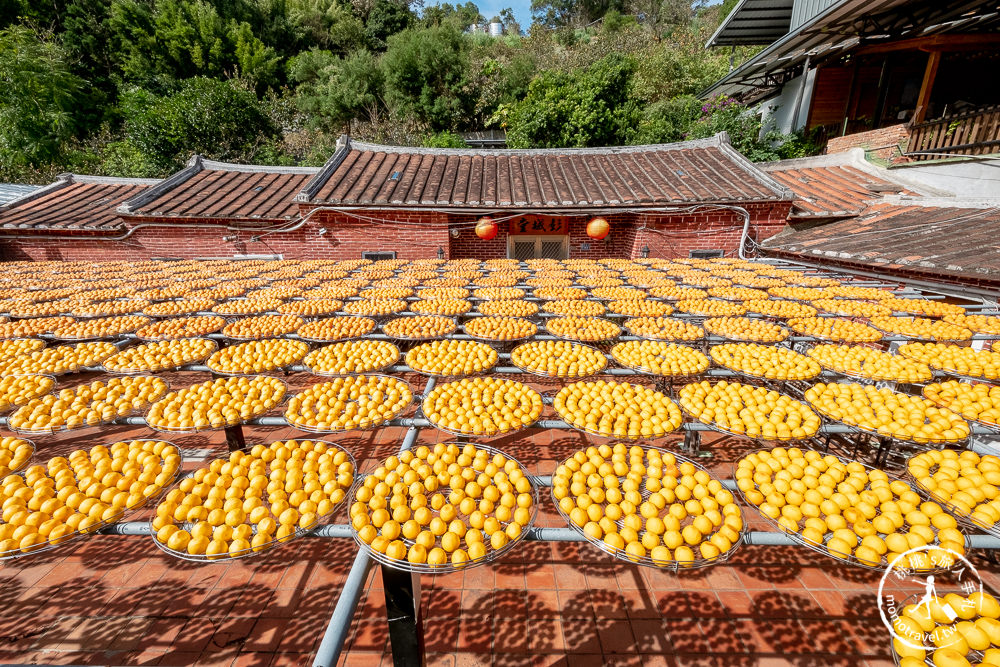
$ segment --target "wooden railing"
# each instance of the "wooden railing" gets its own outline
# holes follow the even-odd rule
[[[965,113],[948,116],[914,125],[911,128],[905,156],[913,160],[930,160],[962,155],[981,155],[1000,152],[1000,106],[992,106]]]

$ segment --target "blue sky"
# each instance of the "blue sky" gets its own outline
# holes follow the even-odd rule
[[[480,0],[476,3],[484,17],[488,20],[499,13],[504,8],[509,7],[512,9],[523,30],[527,30],[531,23],[531,0]]]
[[[508,7],[512,9],[523,30],[527,31],[530,26],[532,20],[531,13],[531,0],[473,0],[480,10],[484,17],[488,20],[494,16],[498,15],[501,10]],[[464,0],[448,0],[453,4],[464,4]],[[433,2],[426,2],[426,6],[436,5],[440,3],[436,0]],[[719,0],[709,0],[708,5],[718,4]]]
[[[531,22],[531,0],[473,0],[487,20],[498,15],[502,9],[510,7],[513,11],[523,30],[527,30]],[[424,2],[424,7],[435,6],[444,1],[454,5],[464,4],[466,0],[429,0]]]

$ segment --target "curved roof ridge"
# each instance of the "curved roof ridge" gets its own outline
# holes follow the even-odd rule
[[[67,180],[71,182],[125,185],[155,185],[163,179],[155,178],[140,178],[90,175],[71,173],[67,173],[58,175],[57,180]]]
[[[202,168],[207,170],[240,172],[251,173],[277,173],[300,174],[316,174],[321,167],[301,166],[269,165],[243,164],[218,161],[202,158],[200,162]]]
[[[444,148],[393,146],[358,141],[348,138],[346,145],[349,149],[382,153],[403,154],[473,156],[521,156],[573,154],[578,155],[602,155],[668,151],[698,148],[717,147],[724,143],[728,143],[728,139],[723,132],[710,137],[665,144],[652,144],[627,146],[525,149]]]

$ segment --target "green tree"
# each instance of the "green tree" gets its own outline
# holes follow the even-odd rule
[[[429,126],[433,130],[458,129],[469,116],[474,102],[466,89],[468,65],[467,41],[456,28],[447,23],[441,26],[409,30],[389,38],[387,50],[379,64],[384,77],[387,103],[399,112]]]
[[[280,69],[281,58],[271,47],[267,46],[255,36],[249,24],[245,22],[230,24],[227,36],[231,42],[234,60],[240,75],[255,83],[260,88],[270,87],[277,84]]]
[[[692,16],[692,3],[688,0],[627,0],[627,11],[632,14],[642,23],[651,29],[655,35],[659,35],[669,26],[688,25]]]
[[[121,98],[121,112],[126,120],[124,130],[125,139],[145,156],[145,160],[163,172],[177,169],[193,152],[217,159],[236,161],[251,161],[255,149],[269,139],[277,135],[277,131],[253,92],[232,81],[222,81],[201,77],[195,77],[182,82],[177,93],[161,96],[139,89],[128,90]]]
[[[702,105],[702,115],[690,125],[688,136],[693,139],[710,137],[724,130],[728,133],[732,146],[750,160],[756,162],[777,160],[781,158],[780,145],[787,137],[776,131],[761,131],[768,124],[756,110],[725,96],[719,96]]]
[[[362,47],[366,42],[365,26],[363,20],[354,14],[351,5],[341,0],[293,0],[289,10],[289,17],[292,22],[303,35],[305,43],[338,53],[345,54]]]
[[[111,0],[70,0],[65,7],[64,29],[60,35],[61,43],[72,60],[72,66],[79,75],[87,80],[95,87],[107,93],[113,93],[114,88],[112,79],[113,61],[109,46],[111,35],[110,20]]]
[[[64,50],[53,41],[43,40],[27,28],[16,26],[0,31],[0,177],[7,179],[16,178],[21,171],[59,160],[68,141],[74,136],[77,126],[75,114],[78,96],[87,90],[86,83],[70,70]]]
[[[422,143],[423,147],[438,148],[467,148],[468,146],[463,138],[459,135],[453,132],[447,131],[429,135],[425,137]]]
[[[202,76],[220,78],[239,75],[252,81],[260,88],[276,85],[280,59],[273,48],[264,44],[254,33],[249,23],[220,15],[214,6],[203,0],[112,0],[110,21],[116,40],[114,47],[118,54],[122,75],[129,81],[162,90],[171,80]]]
[[[624,0],[532,0],[531,5],[532,16],[536,24],[551,29],[556,29],[570,27],[584,27],[602,18],[608,11],[613,10],[620,12],[624,11]]]
[[[32,27],[45,34],[58,34],[63,29],[63,22],[66,6],[66,0],[49,0],[44,2],[35,0],[0,0],[0,29],[16,24],[20,18],[25,20],[25,27]]]
[[[521,35],[521,26],[514,14],[512,9],[508,7],[501,10],[498,16],[499,19],[503,25],[504,35]]]
[[[481,63],[472,87],[477,93],[475,117],[476,123],[481,126],[489,124],[501,107],[515,104],[526,96],[531,82],[537,70],[533,57],[530,53],[512,49],[499,54],[491,48],[485,55],[494,55],[498,57],[489,57]],[[483,54],[477,53],[472,57],[478,57]]]
[[[474,24],[482,24],[485,20],[477,5],[470,1],[462,5],[458,4],[442,3],[424,7],[421,16],[422,23],[427,26],[438,26],[447,21],[452,21],[462,31]]]
[[[636,19],[634,16],[621,14],[616,9],[612,9],[605,13],[601,25],[601,33],[614,33],[636,24]]]
[[[643,110],[641,120],[628,140],[629,144],[654,144],[669,143],[684,140],[687,136],[690,128],[702,115],[702,102],[692,95],[682,95],[648,104]]]
[[[578,147],[620,145],[625,143],[641,118],[641,104],[631,94],[630,80],[636,66],[634,59],[623,54],[612,54],[581,71],[571,73],[543,72],[531,82],[526,98],[511,107],[506,119],[508,144],[515,148]]]
[[[309,124],[312,128],[335,132],[356,118],[371,121],[376,117],[381,107],[383,79],[375,57],[368,51],[356,51],[345,59],[325,51],[314,50],[301,53],[290,64],[290,78],[298,84],[295,99],[297,107],[310,118]]]
[[[387,41],[390,36],[395,35],[409,28],[415,22],[415,16],[408,6],[396,0],[376,0],[365,21],[365,33],[371,48],[377,51],[381,51],[387,49]]]
[[[659,101],[682,95],[696,95],[727,72],[728,66],[726,57],[707,52],[694,34],[686,33],[674,37],[671,41],[649,46],[639,61],[635,79],[636,93],[651,101]]]

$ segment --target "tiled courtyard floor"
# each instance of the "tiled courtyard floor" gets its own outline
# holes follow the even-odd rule
[[[848,567],[801,547],[743,546],[728,563],[677,575],[617,562],[585,543],[524,543],[498,563],[457,574],[423,577],[421,603],[430,665],[662,665],[890,667],[888,635],[878,616],[876,594],[880,573]],[[303,539],[256,558],[228,563],[197,564],[178,560],[160,552],[149,537],[94,536],[51,552],[0,565],[0,663],[212,665],[310,665],[357,550],[349,539]],[[340,663],[344,665],[391,664],[381,576],[375,569],[369,577]],[[588,440],[574,431],[532,431],[487,442],[519,458],[531,473],[546,474]],[[396,449],[406,430],[394,428],[360,436],[329,437],[351,451],[363,472]],[[37,460],[118,438],[149,437],[148,429],[111,428],[101,433],[40,441]],[[722,439],[705,443],[712,456],[702,462],[720,478],[730,478],[732,462],[755,447],[750,442]],[[174,438],[180,447],[224,452],[222,433]],[[248,443],[303,436],[290,428],[256,429],[246,433]],[[537,523],[546,527],[563,525],[545,492]],[[988,586],[997,587],[996,569],[981,554],[972,558]],[[435,429],[424,429],[417,443],[432,443],[450,438]],[[754,529],[768,529],[752,509],[744,513]],[[677,437],[656,444],[676,451]]]

